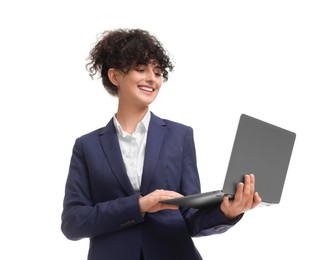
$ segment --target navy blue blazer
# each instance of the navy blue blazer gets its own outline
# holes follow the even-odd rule
[[[90,238],[90,246],[88,256],[88,260],[139,260],[142,251],[146,260],[189,260],[202,259],[193,242],[191,237],[223,233],[235,224],[241,217],[232,222],[226,219],[218,207],[210,208],[201,210],[181,208],[177,210],[166,210],[155,213],[148,213],[142,216],[139,206],[139,194],[135,193],[127,175],[113,121],[112,119],[106,127],[96,130],[77,139],[74,145],[65,190],[61,229],[64,234],[68,239],[75,240],[86,238]],[[141,187],[141,194],[147,194],[157,189],[163,189],[176,191],[184,195],[200,193],[200,182],[197,168],[195,147],[192,128],[181,124],[159,118],[152,113],[148,131]]]

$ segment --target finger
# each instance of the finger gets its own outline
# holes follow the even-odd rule
[[[171,210],[177,210],[178,208],[178,206],[165,204],[159,203],[155,205],[148,209],[147,212],[152,213],[158,212],[159,211],[168,209]]]
[[[161,195],[156,197],[155,196],[155,201],[160,202],[158,201],[173,199],[178,198],[178,196],[168,195]]]
[[[240,182],[237,185],[237,189],[235,194],[234,203],[241,202],[243,195],[244,187],[244,183]]]
[[[177,210],[179,207],[175,205],[167,204],[160,203],[151,208],[150,212],[155,212],[163,210]]]
[[[229,201],[229,196],[226,195],[223,197],[222,204],[224,204],[224,206],[229,207],[230,202]]]
[[[262,202],[262,198],[259,196],[258,192],[255,192],[254,197],[254,203],[257,203],[258,204]]]
[[[164,204],[160,203],[160,207],[163,211],[163,209],[175,210],[179,208],[178,206],[169,204]]]
[[[251,192],[252,189],[251,176],[247,174],[244,177],[244,196],[249,196],[254,195]],[[253,184],[254,186],[254,183]]]
[[[249,208],[247,209],[252,209],[254,208],[260,204],[262,200],[258,193],[256,191],[254,194],[253,200]]]
[[[175,198],[178,197],[183,197],[183,195],[179,193],[174,191],[164,190],[157,190],[156,193],[157,195],[162,196],[167,196]]]
[[[230,207],[231,207],[230,202],[229,196],[225,195],[224,197],[223,195],[223,199],[220,205],[220,210],[225,214],[227,213]]]
[[[166,194],[169,196],[171,196],[175,198],[179,197],[183,197],[183,195],[177,192],[172,191],[168,191]]]
[[[250,186],[252,195],[254,195],[255,191],[255,175],[254,174],[250,174]]]

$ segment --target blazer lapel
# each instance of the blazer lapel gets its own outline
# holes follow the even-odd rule
[[[148,188],[153,177],[155,171],[155,167],[158,160],[164,137],[165,133],[165,122],[161,119],[157,117],[151,112],[151,118],[148,131],[144,162],[143,173],[142,177],[141,190],[140,188],[142,194],[146,194],[148,192]]]
[[[125,166],[123,160],[117,136],[115,127],[112,119],[100,134],[100,142],[105,154],[111,168],[116,178],[125,191],[129,195],[133,195],[134,191],[126,172]]]

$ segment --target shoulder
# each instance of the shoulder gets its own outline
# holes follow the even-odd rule
[[[83,139],[81,140],[88,139],[98,137],[105,127],[100,127],[102,128],[99,128],[84,134],[78,137],[77,139]]]
[[[161,118],[153,114],[151,114],[151,124],[155,126],[156,125],[162,126],[162,128],[164,127],[166,132],[170,134],[171,136],[175,135],[176,136],[181,136],[183,137],[189,135],[187,136],[192,136],[193,134],[193,128],[190,126],[182,123],[167,119]]]
[[[113,123],[113,119],[111,119],[106,126],[102,127],[96,129],[86,133],[76,138],[79,141],[84,142],[88,142],[94,140],[98,140],[100,136],[101,136],[108,132],[117,134],[116,133],[115,128]]]
[[[167,119],[163,118],[161,118],[152,113],[151,114],[151,121],[156,122],[169,128],[174,128],[179,130],[180,129],[185,130],[192,129],[192,127],[188,125],[186,125],[182,123]]]

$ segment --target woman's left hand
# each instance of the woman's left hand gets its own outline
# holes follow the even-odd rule
[[[237,186],[237,189],[235,194],[234,199],[230,199],[228,196],[224,196],[223,200],[220,206],[221,210],[227,219],[232,219],[245,212],[256,207],[262,200],[258,193],[255,190],[255,178],[254,174],[246,174],[244,177],[244,183],[240,182]]]

